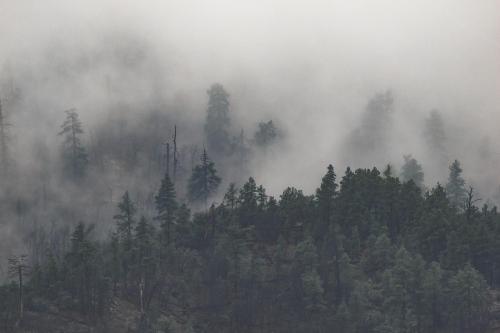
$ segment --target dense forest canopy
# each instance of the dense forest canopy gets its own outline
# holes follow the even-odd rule
[[[500,204],[500,157],[498,115],[500,5],[495,1],[321,1],[254,1],[250,2],[181,0],[141,2],[131,0],[43,1],[0,2],[0,332],[412,332],[489,332],[500,323],[500,217],[496,207]]]

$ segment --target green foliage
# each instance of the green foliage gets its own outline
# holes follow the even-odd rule
[[[118,206],[115,231],[107,241],[98,242],[92,238],[93,228],[79,222],[70,238],[70,247],[63,256],[49,255],[34,267],[26,288],[26,303],[29,311],[42,311],[44,304],[76,311],[89,318],[110,317],[113,301],[122,298],[137,307],[141,318],[137,324],[143,331],[228,332],[401,332],[416,333],[485,332],[489,324],[491,304],[490,289],[500,285],[500,271],[496,264],[500,258],[500,217],[497,211],[486,206],[479,210],[471,199],[468,210],[457,210],[451,204],[443,187],[438,184],[423,196],[413,180],[401,183],[388,169],[382,176],[377,169],[347,170],[338,187],[334,168],[330,164],[315,195],[305,195],[300,189],[287,187],[278,200],[268,196],[264,187],[251,178],[238,190],[234,184],[230,185],[222,203],[192,215],[188,206],[177,202],[174,186],[166,174],[155,198],[160,229],[156,228],[143,216],[136,222],[136,214],[146,214],[133,205],[127,191]],[[8,330],[16,324],[17,286],[8,284],[0,288],[0,329]]]
[[[488,311],[491,305],[491,301],[486,282],[482,276],[473,268],[469,265],[467,265],[459,271],[450,279],[449,294],[449,316],[450,324],[456,332],[482,332],[487,328],[488,320]]]
[[[229,152],[230,144],[230,126],[231,124],[229,114],[229,94],[226,92],[221,84],[214,83],[207,92],[209,97],[205,127],[205,134],[209,151],[214,153],[217,155],[226,154]]]
[[[460,208],[464,207],[466,195],[465,182],[462,176],[462,169],[459,161],[455,160],[449,167],[449,174],[448,181],[446,187],[446,192],[451,204],[455,207]]]
[[[423,187],[424,175],[422,167],[417,161],[417,160],[410,155],[404,155],[404,163],[401,170],[401,177],[402,181],[407,182],[411,180],[415,183],[415,185],[421,188]]]
[[[257,146],[262,147],[267,147],[274,143],[279,136],[278,130],[275,126],[272,120],[267,121],[269,122],[260,122],[258,125],[258,129],[254,135],[254,140]]]
[[[208,157],[206,150],[204,150],[201,159],[201,163],[194,168],[188,184],[188,194],[189,200],[193,203],[204,203],[206,207],[209,197],[215,193],[222,179],[217,174],[214,163]]]
[[[175,213],[177,209],[178,205],[176,199],[176,195],[174,186],[170,179],[168,173],[166,173],[161,183],[161,186],[158,193],[155,197],[155,201],[157,213],[156,219],[160,221],[161,233],[161,241],[162,245],[166,245],[170,244],[171,238],[171,230],[174,223],[175,217]]]
[[[85,148],[82,143],[80,137],[83,133],[82,124],[75,109],[65,110],[66,118],[61,127],[60,135],[64,136],[64,139],[62,149],[62,155],[64,162],[65,171],[75,180],[82,178],[85,174],[88,162],[88,155]]]

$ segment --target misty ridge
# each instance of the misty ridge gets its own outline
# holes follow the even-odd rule
[[[500,201],[499,93],[500,83],[500,6],[495,1],[389,2],[374,3],[341,1],[304,3],[280,1],[251,3],[180,1],[140,3],[131,1],[77,2],[73,6],[52,0],[43,5],[28,1],[0,4],[0,76],[0,281],[13,281],[8,260],[25,257],[29,267],[64,266],[79,230],[83,241],[90,232],[102,253],[112,253],[114,238],[126,259],[120,234],[128,221],[128,241],[132,242],[132,222],[160,230],[155,250],[161,255],[171,250],[195,267],[217,271],[217,259],[204,257],[204,249],[231,253],[224,237],[252,240],[247,229],[253,225],[265,251],[244,243],[241,262],[254,266],[247,251],[268,260],[264,253],[303,253],[297,262],[319,262],[317,275],[302,275],[321,297],[305,307],[318,312],[350,306],[348,295],[366,292],[340,284],[341,250],[366,274],[358,280],[375,281],[382,276],[366,267],[365,251],[392,246],[391,265],[403,255],[430,265],[438,262],[448,271],[470,273],[469,260],[453,261],[448,249],[459,241],[451,236],[439,238],[439,245],[427,254],[418,241],[407,235],[413,227],[393,227],[390,217],[379,215],[380,206],[367,199],[369,208],[323,208],[321,192],[330,174],[332,207],[344,207],[350,179],[364,199],[364,187],[393,181],[399,192],[416,194],[415,207],[396,206],[395,210],[417,212],[430,201],[443,205],[447,220],[471,220],[476,213],[494,217]],[[204,315],[180,321],[160,312],[167,306],[160,300],[142,298],[155,293],[162,269],[161,257],[156,268],[147,267],[139,278],[117,269],[125,277],[105,276],[113,280],[113,296],[131,302],[140,316],[138,332],[149,332],[164,315],[174,322],[175,332],[187,331],[188,323],[202,321]],[[249,331],[265,319],[234,313],[230,313],[231,323],[201,329],[193,323],[192,331]],[[199,231],[182,229],[181,220],[195,226],[202,221],[219,221],[225,226],[231,218],[240,222],[242,230],[206,228],[202,243],[186,241]],[[292,231],[265,230],[275,236],[261,236],[257,220],[279,206],[283,225],[293,223]],[[331,232],[335,256],[334,278],[322,276],[323,254],[308,258],[310,248],[326,249]],[[474,322],[486,327],[482,312],[468,323],[457,324],[436,318],[428,332],[468,331]],[[86,316],[107,314],[106,306],[89,298],[76,301]],[[356,229],[344,225],[325,227],[326,219],[348,221],[352,216]],[[485,278],[492,290],[497,285],[496,268],[491,268],[491,275]],[[35,313],[37,295],[34,291],[27,306]],[[485,276],[489,270],[472,260],[472,266]],[[201,290],[189,302],[204,303]],[[318,322],[316,317],[304,317],[303,322]],[[13,327],[22,327],[22,316]],[[452,277],[447,288],[454,289]],[[244,206],[248,199],[256,205]]]

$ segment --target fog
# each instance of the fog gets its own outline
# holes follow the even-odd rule
[[[92,155],[92,139],[109,130],[107,125],[123,117],[117,128],[125,137],[122,145],[142,144],[140,130],[147,131],[148,122],[142,119],[151,113],[167,118],[168,128],[155,128],[153,138],[169,139],[174,122],[178,127],[180,144],[202,146],[208,87],[215,82],[221,83],[230,95],[230,114],[235,136],[242,128],[250,139],[258,122],[272,119],[283,132],[283,139],[264,152],[255,153],[245,170],[229,170],[223,176],[225,185],[232,181],[240,183],[251,174],[275,196],[288,186],[295,186],[311,194],[318,185],[327,165],[332,162],[340,178],[346,166],[383,168],[390,162],[398,173],[405,154],[411,154],[423,165],[426,185],[430,187],[437,181],[446,182],[447,164],[456,158],[462,162],[467,183],[479,189],[483,200],[493,199],[500,183],[499,120],[500,58],[500,3],[494,0],[474,1],[229,1],[69,1],[1,0],[0,6],[0,94],[10,126],[12,156],[16,164],[17,174],[14,187],[25,197],[30,197],[36,172],[45,172],[54,179],[60,139],[57,135],[66,109],[76,108],[84,125],[84,139]],[[108,187],[88,196],[94,201],[104,202],[111,190],[111,201],[126,189],[144,188],[144,193],[156,190],[159,180],[144,170],[134,170],[134,177],[124,177],[112,172],[91,178]],[[442,115],[446,134],[446,162],[438,163],[426,138],[425,120],[435,108]],[[374,117],[364,114],[371,97],[391,91],[393,102],[390,114],[378,131],[385,137],[379,142],[369,135]],[[75,191],[52,180],[54,196],[64,201]],[[12,214],[2,214],[1,236],[14,234]],[[112,215],[111,204],[106,215],[89,211],[75,217],[96,222]],[[361,152],[354,143],[356,134],[377,145]],[[48,218],[33,212],[25,219],[48,222],[66,217]],[[78,195],[78,200],[86,201],[85,195]]]

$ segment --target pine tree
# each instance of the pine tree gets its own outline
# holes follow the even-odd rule
[[[430,193],[427,193],[419,214],[418,220],[415,224],[415,229],[411,231],[411,236],[417,238],[417,243],[420,249],[420,252],[426,260],[435,261],[439,259],[446,247],[451,220],[454,217],[450,209],[449,204],[444,188],[438,183],[436,187],[432,189]]]
[[[257,205],[257,186],[255,181],[253,177],[250,177],[240,190],[239,197],[239,201],[241,205],[241,206],[250,207],[256,207]]]
[[[334,201],[337,195],[337,190],[336,175],[333,167],[330,163],[327,168],[327,172],[323,178],[321,183],[320,188],[317,189],[316,194],[318,205],[320,211],[321,217],[324,221],[330,220],[332,216]]]
[[[172,226],[175,221],[175,213],[177,209],[177,205],[175,189],[173,183],[172,183],[168,174],[165,175],[161,183],[161,186],[158,193],[155,197],[155,201],[157,212],[156,219],[160,221],[160,225],[162,230],[162,245],[169,245],[171,240],[171,232]]]
[[[121,240],[125,243],[130,243],[132,239],[132,233],[135,222],[134,216],[135,216],[137,210],[134,204],[130,198],[128,190],[126,191],[122,197],[122,201],[118,205],[119,213],[113,216],[117,223],[117,230],[121,237]]]
[[[278,131],[274,124],[272,120],[267,121],[269,122],[260,122],[258,125],[258,129],[254,135],[254,140],[257,146],[264,148],[269,146],[275,142],[279,135]]]
[[[230,126],[231,124],[229,116],[229,94],[226,92],[221,84],[214,83],[207,92],[209,97],[206,122],[205,127],[205,132],[208,148],[209,150],[217,155],[223,155],[229,152],[230,140]]]
[[[237,197],[237,189],[235,183],[230,183],[227,191],[225,195],[224,196],[224,202],[226,206],[233,210],[236,208],[238,198]]]
[[[88,162],[88,158],[87,153],[81,141],[80,137],[83,133],[82,124],[75,109],[65,110],[66,118],[61,127],[60,135],[64,136],[63,149],[64,169],[65,167],[66,172],[72,176],[74,180],[76,180],[84,176]]]
[[[360,125],[351,134],[349,138],[349,148],[345,150],[351,160],[355,159],[353,163],[367,163],[370,157],[369,163],[376,163],[374,164],[384,163],[387,159],[387,146],[389,139],[389,135],[392,124],[392,119],[394,99],[391,91],[383,93],[379,93],[370,99],[362,116]]]
[[[69,290],[77,301],[81,312],[84,314],[90,314],[96,310],[95,304],[96,280],[98,278],[96,265],[97,251],[96,247],[90,239],[90,235],[94,229],[93,225],[86,227],[84,223],[80,222],[77,225],[71,237],[71,248],[66,258],[69,276]]]
[[[337,195],[337,190],[336,175],[333,167],[330,163],[327,168],[327,173],[323,176],[322,181],[320,187],[316,191],[316,199],[319,211],[319,221],[317,221],[314,232],[314,236],[316,239],[323,238],[328,230],[333,218],[334,201]]]
[[[440,112],[437,110],[431,110],[429,117],[425,121],[424,135],[430,152],[432,153],[433,158],[437,160],[439,166],[443,166],[447,159],[446,154],[446,135],[444,127],[444,122]]]
[[[28,269],[27,261],[27,257],[28,256],[24,255],[13,257],[8,259],[9,264],[9,268],[8,266],[10,276],[16,278],[18,282],[18,304],[19,308],[18,321],[16,326],[18,326],[22,323],[24,316],[24,281],[27,269]]]
[[[155,229],[147,220],[143,215],[139,221],[135,229],[134,246],[134,266],[136,282],[139,290],[139,299],[141,314],[144,314],[146,303],[145,296],[150,287],[155,271],[155,262],[154,258],[155,244],[154,240],[155,234]]]
[[[423,302],[422,306],[423,310],[422,317],[422,330],[425,332],[438,332],[438,330],[444,323],[443,313],[442,310],[446,304],[443,304],[445,294],[444,273],[441,267],[437,262],[433,262],[426,271],[422,282],[423,288]]]
[[[446,192],[451,204],[455,207],[461,208],[465,202],[465,200],[467,193],[465,186],[465,181],[462,176],[462,169],[459,161],[455,160],[449,167],[449,173],[448,182],[446,186]]]
[[[404,155],[404,163],[401,170],[401,178],[403,182],[407,182],[411,180],[419,187],[422,188],[424,180],[424,174],[421,165],[417,161],[417,160],[410,155]]]
[[[139,265],[141,267],[145,264],[147,260],[151,258],[153,254],[154,241],[155,229],[148,221],[143,215],[135,228],[134,242],[134,246],[136,253],[136,258]]]
[[[487,284],[482,275],[469,265],[466,265],[465,268],[456,273],[450,281],[449,291],[450,289],[448,308],[451,327],[454,332],[464,333],[475,332],[485,332],[488,326],[489,316],[489,311],[491,304],[491,300]]]
[[[188,196],[191,202],[195,203],[199,203],[203,202],[206,208],[208,200],[216,191],[222,179],[217,174],[214,163],[209,158],[205,150],[204,149],[201,159],[201,163],[194,168],[188,185]]]
[[[257,189],[257,197],[258,207],[260,210],[264,210],[266,206],[268,198],[265,188],[261,185],[259,185]]]
[[[123,269],[125,288],[127,288],[128,272],[129,274],[132,258],[132,251],[133,235],[132,235],[134,224],[136,223],[134,217],[137,209],[130,198],[128,191],[123,194],[122,201],[118,205],[119,213],[113,217],[117,223],[117,229],[121,244],[120,242],[122,255],[121,261]]]
[[[181,204],[176,213],[177,224],[176,225],[176,244],[181,245],[188,246],[190,241],[191,231],[191,221],[190,219],[191,215],[191,211],[185,203]]]
[[[255,181],[251,176],[240,190],[238,199],[239,207],[239,218],[241,225],[248,226],[255,223],[255,217],[257,213],[257,186]]]

